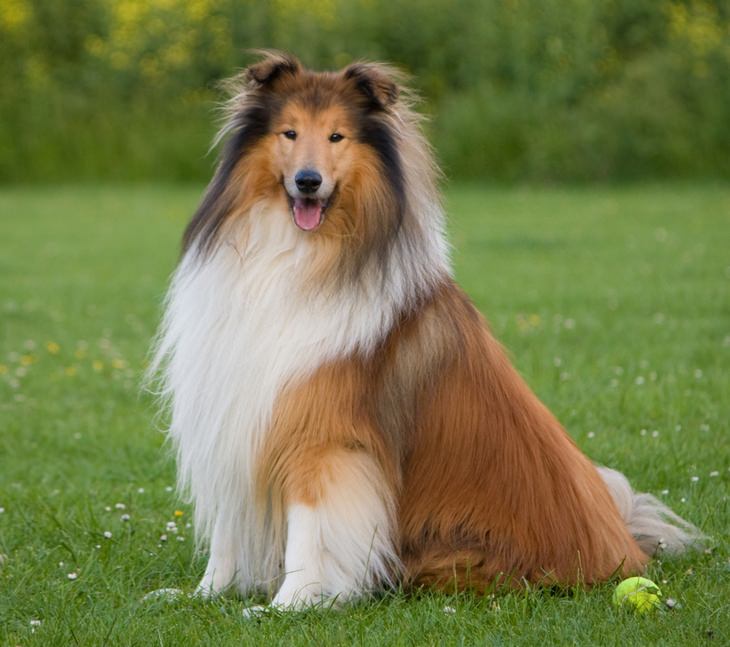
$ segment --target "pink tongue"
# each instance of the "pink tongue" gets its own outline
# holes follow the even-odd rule
[[[296,198],[294,201],[293,211],[296,224],[302,229],[308,231],[315,229],[320,224],[321,214],[321,206],[318,200]]]

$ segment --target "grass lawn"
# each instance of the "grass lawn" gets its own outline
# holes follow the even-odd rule
[[[641,617],[611,607],[612,584],[566,595],[534,590],[486,599],[471,596],[393,595],[339,612],[317,612],[244,620],[242,600],[141,602],[144,592],[163,587],[192,588],[204,569],[204,558],[194,556],[189,510],[173,492],[174,468],[149,397],[140,394],[139,379],[168,277],[174,265],[181,231],[199,196],[200,186],[5,188],[0,190],[0,639],[1,645],[313,645],[726,644],[730,641],[729,485],[730,481],[730,187],[713,185],[581,189],[486,189],[452,185],[448,193],[456,275],[492,324],[528,381],[592,459],[625,471],[635,486],[658,495],[713,537],[707,551],[651,563],[650,575],[681,607]],[[176,520],[177,534],[166,526]]]

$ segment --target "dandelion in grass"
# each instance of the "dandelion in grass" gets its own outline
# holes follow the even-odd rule
[[[184,512],[180,510],[175,510],[173,514],[174,514],[174,517],[178,518],[183,516],[184,514]]]
[[[74,366],[69,366],[64,369],[65,376],[72,377],[77,374],[77,368]]]
[[[46,349],[50,354],[55,355],[59,353],[60,351],[60,346],[57,342],[50,341],[46,343]]]
[[[96,372],[100,372],[103,370],[104,366],[103,362],[99,360],[93,360],[92,363],[92,369]]]

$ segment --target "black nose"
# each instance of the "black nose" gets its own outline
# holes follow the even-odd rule
[[[322,182],[322,177],[317,171],[308,169],[298,171],[295,177],[295,182],[298,189],[303,193],[313,193],[317,191]]]

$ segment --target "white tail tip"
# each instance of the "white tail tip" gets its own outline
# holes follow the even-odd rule
[[[676,514],[667,506],[651,494],[634,492],[628,480],[621,472],[605,467],[596,467],[608,488],[631,534],[645,553],[652,556],[658,553],[679,554],[692,547],[699,547],[706,537],[699,529]]]

